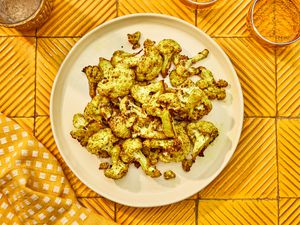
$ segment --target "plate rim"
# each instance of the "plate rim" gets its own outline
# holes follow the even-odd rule
[[[221,46],[212,38],[198,27],[179,18],[172,16],[163,14],[153,13],[136,13],[134,14],[126,15],[115,18],[105,22],[94,28],[85,34],[70,50],[61,64],[58,71],[56,75],[51,89],[49,110],[50,112],[50,121],[52,133],[57,147],[63,159],[67,165],[72,171],[80,181],[92,190],[97,193],[102,197],[106,198],[117,203],[132,207],[156,207],[168,205],[179,202],[186,199],[202,190],[215,180],[225,168],[227,166],[236,150],[241,136],[244,120],[244,102],[243,93],[240,81],[237,74],[232,62]],[[200,188],[194,193],[179,198],[175,196],[172,200],[165,203],[161,200],[152,202],[154,204],[145,204],[140,201],[135,201],[135,204],[127,203],[123,201],[118,201],[118,199],[104,193],[100,193],[96,190],[87,182],[82,178],[68,161],[66,156],[62,150],[60,145],[59,139],[54,128],[55,127],[53,118],[54,116],[54,94],[59,79],[62,74],[62,70],[65,64],[79,45],[87,39],[91,35],[104,27],[108,26],[113,23],[130,18],[134,18],[135,17],[154,17],[164,19],[173,20],[187,26],[196,32],[201,33],[205,38],[209,39],[224,57],[233,73],[233,78],[238,85],[236,87],[238,91],[241,106],[241,114],[238,119],[239,126],[238,129],[238,133],[231,147],[233,150],[229,155],[228,160],[219,168],[219,172],[215,174],[209,182],[201,188]]]

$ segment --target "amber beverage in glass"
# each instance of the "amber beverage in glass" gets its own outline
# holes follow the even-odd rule
[[[248,15],[247,21],[252,35],[258,40],[262,43],[266,45],[277,46],[282,46],[290,44],[300,40],[300,0],[254,0],[250,8]]]

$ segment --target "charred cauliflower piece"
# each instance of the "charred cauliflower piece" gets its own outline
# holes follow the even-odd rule
[[[128,118],[123,115],[119,114],[119,115],[114,116],[110,119],[108,123],[114,135],[120,138],[126,139],[131,137],[131,132],[130,128],[132,127],[133,123]]]
[[[173,121],[172,117],[168,109],[163,109],[161,112],[160,116],[162,123],[163,130],[166,136],[170,138],[174,137],[175,135]]]
[[[141,32],[138,31],[132,34],[127,34],[128,40],[129,43],[132,44],[132,49],[136,49],[141,47],[140,46],[139,41],[141,36]]]
[[[139,138],[135,138],[133,139],[128,139],[123,142],[122,146],[123,150],[123,154],[127,155],[127,157],[131,160],[137,161],[141,166],[146,175],[150,176],[151,177],[159,177],[161,174],[159,170],[154,166],[151,166],[148,159],[145,156],[141,151],[143,147],[142,142]]]
[[[173,125],[173,120],[169,111],[169,109],[162,107],[164,106],[159,103],[159,96],[162,94],[158,92],[157,92],[150,98],[148,102],[143,104],[142,106],[145,110],[147,114],[152,116],[159,117],[161,118],[163,130],[166,136],[169,137],[174,137],[175,135]]]
[[[191,150],[191,146],[192,146],[188,135],[185,129],[186,124],[183,122],[176,122],[174,126],[177,138],[180,143],[180,149],[176,151],[165,152],[159,155],[161,161],[166,162],[179,162],[185,159],[189,154]]]
[[[137,101],[142,104],[145,104],[149,102],[154,94],[160,92],[158,93],[163,93],[165,90],[165,86],[164,81],[160,81],[158,82],[152,83],[148,85],[143,86],[139,85],[133,85],[133,87],[131,89],[131,94],[133,98]]]
[[[101,124],[95,121],[89,123],[87,119],[85,118],[83,114],[78,113],[73,116],[73,124],[74,128],[73,129],[70,133],[73,138],[79,141],[79,142],[82,146],[86,146],[88,142],[89,137],[93,135],[95,133],[104,128],[105,127]]]
[[[144,147],[152,149],[159,149],[165,152],[172,152],[180,150],[181,146],[181,142],[177,139],[166,139],[162,140],[154,139],[148,139],[143,142]]]
[[[182,162],[182,168],[185,172],[189,172],[192,166],[195,161],[196,160],[190,159],[184,159]]]
[[[129,94],[131,88],[135,81],[135,73],[133,69],[129,68],[128,64],[124,63],[122,63],[116,64],[114,68],[111,63],[107,60],[102,58],[100,58],[99,67],[102,69],[103,73],[103,79],[98,83],[97,90],[100,95],[103,95],[113,99],[120,97],[123,97]]]
[[[131,68],[137,66],[137,65],[139,61],[139,57],[136,57],[136,55],[140,52],[136,53],[129,53],[122,50],[118,50],[114,52],[112,57],[110,61],[112,65],[113,66],[115,67],[119,65],[120,64],[124,65],[123,66]]]
[[[172,60],[174,55],[180,53],[182,50],[181,46],[175,41],[171,39],[164,39],[158,43],[157,47],[160,53],[163,57],[163,63],[161,72],[163,77],[166,77],[170,68]]]
[[[100,162],[99,169],[100,170],[104,170],[110,168],[110,164],[107,162],[102,162],[101,164]]]
[[[143,118],[147,118],[147,115],[143,109],[135,104],[134,100],[132,97],[126,96],[120,102],[119,106],[121,113],[125,115],[126,116],[132,116],[136,118],[138,117]]]
[[[144,55],[141,57],[136,69],[136,77],[137,81],[149,81],[155,79],[159,74],[161,72],[163,61],[162,57],[159,52],[156,46],[155,47],[155,42],[148,39],[144,41]]]
[[[102,78],[103,77],[103,73],[101,71],[98,66],[90,66],[83,68],[82,72],[84,72],[85,73],[88,80],[89,86],[89,94],[91,98],[95,97],[96,95],[96,91],[98,83]]]
[[[112,165],[110,168],[105,169],[104,174],[106,177],[111,178],[115,180],[119,179],[123,177],[127,174],[129,166],[123,162],[120,158],[121,147],[118,144],[111,149],[109,155],[110,153]]]
[[[228,83],[224,80],[215,81],[212,72],[207,69],[203,67],[201,68],[201,72],[199,75],[201,78],[201,80],[197,81],[196,85],[205,92],[209,99],[216,99],[221,100],[225,99],[226,95],[226,92],[224,88],[228,86]]]
[[[175,125],[176,137],[175,139],[161,140],[145,140],[143,143],[144,147],[150,149],[159,149],[159,159],[162,161],[167,163],[172,162],[180,162],[186,158],[189,154],[191,149],[191,143],[188,135],[185,129],[186,124],[182,122],[176,122]]]
[[[132,133],[132,137],[137,137],[153,139],[166,139],[167,137],[164,132],[162,126],[160,119],[154,117],[150,117],[144,118],[139,117],[134,123]]]
[[[173,61],[176,67],[176,69],[171,72],[170,77],[170,81],[172,85],[172,86],[177,87],[183,83],[188,77],[196,75],[200,73],[201,72],[200,68],[196,68],[192,66],[194,64],[199,61],[205,59],[208,55],[209,53],[210,52],[206,49],[199,53],[195,56],[191,58],[177,54],[175,56]]]
[[[89,122],[86,119],[83,114],[79,113],[78,113],[74,115],[73,118],[73,124],[74,128],[79,129],[83,128],[87,126]]]
[[[110,156],[110,153],[114,145],[118,140],[118,138],[114,136],[110,128],[105,128],[100,130],[89,138],[87,146],[87,149],[90,153],[95,154],[101,153],[102,151],[107,152]]]
[[[213,123],[205,121],[200,121],[196,122],[193,122],[187,125],[187,133],[194,145],[192,152],[192,159],[195,160],[198,155],[202,156],[204,151],[208,146],[209,144],[213,142],[218,135],[218,130]]]
[[[102,123],[104,120],[108,120],[111,117],[112,113],[112,109],[110,100],[107,97],[99,95],[96,95],[87,105],[84,110],[84,114],[85,118],[89,121],[93,121],[94,120]]]
[[[149,163],[152,165],[156,165],[158,163],[159,159],[159,149],[151,149],[148,147],[144,145],[143,146],[142,151],[145,156],[149,159]]]
[[[165,85],[163,81],[158,81],[160,82],[153,83],[146,86],[144,86],[134,85],[131,90],[131,93],[133,97],[137,101],[142,104],[142,108],[145,110],[148,115],[159,117],[161,118],[163,129],[164,132],[167,137],[173,137],[175,136],[172,119],[168,109],[166,108],[162,108],[162,106],[158,103],[158,99],[161,94],[165,91]]]
[[[177,90],[173,93],[170,93],[170,92],[159,95],[157,100],[158,104],[165,108],[167,108],[171,110],[178,110],[181,106],[181,104],[177,94],[178,91]]]
[[[170,72],[169,79],[170,77],[170,82],[173,87],[177,87],[179,86],[187,80],[187,77],[182,76],[178,75],[179,74],[175,71],[177,70],[173,70]]]
[[[184,87],[179,90],[177,94],[180,101],[181,106],[178,110],[174,110],[172,111],[175,118],[182,120],[186,119],[191,120],[197,120],[201,119],[204,115],[206,115],[211,111],[212,107],[211,101],[209,100],[204,91],[203,91],[195,85],[187,87]]]
[[[169,171],[165,171],[163,175],[164,175],[164,179],[168,180],[171,179],[175,179],[176,178],[176,174],[171,170],[167,170]]]

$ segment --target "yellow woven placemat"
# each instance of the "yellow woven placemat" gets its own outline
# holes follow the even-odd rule
[[[0,28],[0,111],[13,118],[33,131],[34,135],[57,157],[79,200],[83,205],[102,215],[121,224],[254,224],[300,224],[300,51],[300,42],[287,47],[275,49],[263,47],[250,36],[247,30],[245,18],[249,8],[250,0],[221,0],[212,7],[206,10],[195,12],[187,8],[177,0],[56,0],[53,13],[49,21],[41,28],[36,31],[21,33],[12,29]],[[87,31],[106,21],[116,17],[137,12],[153,12],[171,15],[183,19],[205,31],[219,43],[232,60],[242,85],[245,103],[245,116],[243,132],[236,152],[226,169],[206,188],[191,198],[169,206],[153,208],[135,208],[123,206],[102,198],[80,182],[63,161],[57,149],[51,132],[49,116],[49,100],[52,84],[60,64],[71,48]]]

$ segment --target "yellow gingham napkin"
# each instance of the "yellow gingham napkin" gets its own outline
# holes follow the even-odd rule
[[[0,113],[0,224],[4,225],[39,224],[53,224],[57,225],[64,224],[76,225],[83,224],[111,225],[115,224],[81,206],[77,201],[74,193],[65,177],[61,167],[55,157],[40,143],[29,133],[23,129],[15,122]]]

